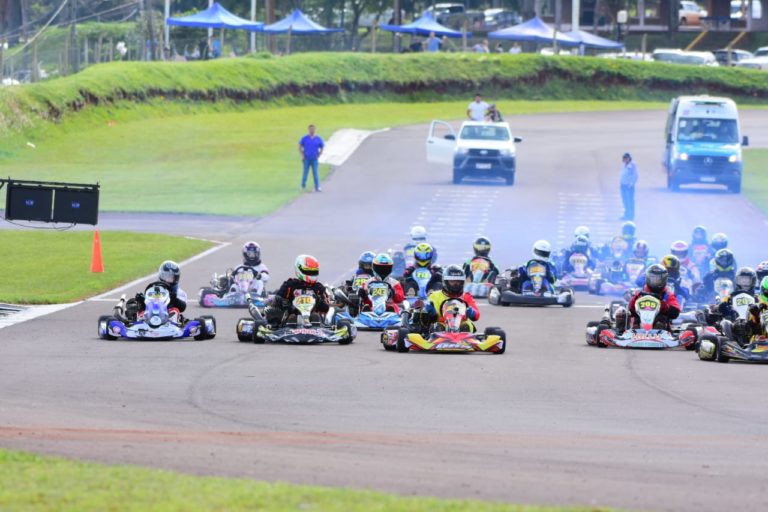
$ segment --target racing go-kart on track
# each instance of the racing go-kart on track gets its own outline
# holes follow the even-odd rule
[[[528,272],[531,284],[530,289],[523,289],[523,285],[515,269],[508,270],[498,277],[488,295],[488,303],[495,305],[507,306],[511,305],[522,306],[551,306],[556,305],[566,307],[572,306],[574,302],[574,293],[572,289],[565,287],[557,287],[551,292],[545,282],[546,268],[542,265],[529,265]]]
[[[267,293],[258,294],[253,288],[254,282],[259,280],[260,276],[248,267],[242,266],[221,276],[214,274],[210,282],[211,287],[204,287],[199,290],[199,305],[205,307],[244,308],[248,306],[248,298],[259,307],[266,305]]]

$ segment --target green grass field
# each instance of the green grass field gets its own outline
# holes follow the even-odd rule
[[[19,179],[47,180],[102,183],[100,209],[119,211],[185,212],[263,216],[299,195],[301,168],[296,145],[311,121],[318,124],[320,134],[327,139],[338,128],[372,129],[463,117],[468,101],[439,103],[389,103],[356,105],[310,106],[228,112],[209,110],[196,114],[187,114],[177,105],[136,106],[92,111],[58,125],[48,125],[31,140],[35,148],[28,147],[25,140],[14,136],[0,142],[0,163],[4,174]],[[663,108],[661,104],[641,102],[557,101],[498,101],[499,108],[506,114],[526,113]],[[329,170],[326,165],[321,174],[326,175]]]
[[[212,246],[207,241],[161,235],[117,232],[104,232],[100,234],[105,271],[101,273],[90,273],[93,236],[91,232],[14,231],[3,229],[0,233],[0,267],[5,272],[0,284],[0,302],[19,304],[43,304],[72,302],[97,294],[155,271],[161,262],[166,259],[181,261]]]
[[[281,484],[269,484],[247,480],[189,476],[171,472],[124,466],[108,466],[4,450],[0,450],[0,510],[31,511],[150,511],[228,511],[285,511],[308,510],[323,512],[400,512],[439,512],[458,511],[491,512],[597,511],[608,509],[522,506],[481,502],[412,497],[405,498],[377,492]]]
[[[745,170],[743,187],[743,191],[748,198],[768,216],[768,149],[749,149],[744,151],[744,166]]]

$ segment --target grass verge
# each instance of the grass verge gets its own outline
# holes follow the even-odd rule
[[[768,216],[768,149],[750,149],[744,151],[744,166],[745,172],[744,176],[743,191],[751,201]]]
[[[269,484],[240,479],[189,476],[166,471],[123,466],[108,466],[4,450],[0,450],[0,510],[51,510],[108,511],[112,510],[195,511],[225,510],[230,512],[259,510],[264,511],[310,510],[319,511],[370,512],[383,511],[434,512],[470,510],[480,512],[598,511],[606,509],[522,506],[460,500],[441,500],[432,498],[404,497],[375,492],[282,484]]]
[[[5,175],[21,179],[102,183],[100,204],[101,210],[179,212],[263,216],[299,195],[300,169],[297,144],[308,123],[317,122],[321,136],[326,137],[339,128],[373,129],[463,117],[469,100],[435,103],[388,103],[360,105],[311,106],[221,112],[212,107],[189,111],[179,104],[124,105],[120,108],[95,109],[58,125],[49,125],[30,140],[36,147],[31,149],[24,138],[12,137],[0,141],[0,164]],[[504,114],[664,108],[664,104],[643,102],[565,101],[501,101],[496,102]],[[327,176],[328,168],[323,167],[322,174]]]
[[[172,236],[118,232],[104,232],[100,234],[105,273],[90,273],[90,266],[93,234],[89,232],[66,232],[1,230],[0,235],[0,266],[4,271],[4,277],[0,283],[0,302],[20,304],[39,304],[62,303],[84,299],[155,271],[164,259],[183,260],[210,247],[210,242]]]

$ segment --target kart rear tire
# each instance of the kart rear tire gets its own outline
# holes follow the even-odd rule
[[[239,342],[248,342],[253,341],[253,335],[246,335],[241,332],[240,326],[243,321],[250,321],[250,318],[241,318],[238,322],[236,328],[237,337]]]
[[[463,176],[462,172],[459,170],[454,168],[453,171],[453,184],[459,184],[462,182]]]
[[[352,333],[352,323],[347,320],[339,320],[337,324],[339,328],[343,327],[347,327],[349,333],[348,337],[338,341],[340,345],[349,345],[354,341],[354,337],[351,333]]]
[[[610,328],[608,326],[602,325],[603,326],[598,326],[598,327],[595,333],[595,345],[600,348],[605,348],[607,347],[604,343],[600,341],[600,336],[602,332],[603,331]]]
[[[100,339],[107,340],[116,340],[117,338],[109,333],[106,327],[109,321],[115,318],[110,315],[99,316],[98,323],[98,329],[97,333]],[[103,321],[105,323],[103,335],[101,331]]]
[[[715,361],[722,363],[728,363],[731,358],[723,354],[722,349],[722,343],[724,338],[718,336],[717,339],[715,357]]]
[[[212,294],[217,295],[214,289],[209,287],[205,287],[200,290],[199,295],[199,305],[202,307],[207,308],[210,306],[205,305],[203,299],[204,296]]]
[[[254,329],[252,334],[252,338],[253,343],[258,344],[264,344],[266,340],[258,335],[258,330],[260,326],[266,325],[266,322],[262,321],[261,322],[257,321],[254,324]]]
[[[201,341],[207,339],[207,330],[205,326],[205,322],[203,318],[197,318],[193,320],[199,322],[200,326],[200,332],[196,335],[194,336],[194,340],[199,341]]]
[[[205,315],[200,317],[201,320],[210,320],[213,326],[213,330],[211,331],[205,326],[206,339],[214,339],[216,335],[217,329],[216,321],[214,317],[209,315]],[[204,326],[206,325],[204,322]]]
[[[406,328],[399,328],[398,331],[398,337],[396,343],[396,348],[397,352],[401,353],[405,353],[409,351],[409,348],[405,345],[405,341],[410,331]]]
[[[488,327],[483,331],[486,337],[493,335],[498,335],[503,341],[501,350],[494,353],[496,354],[504,354],[506,350],[507,345],[506,340],[506,334],[504,330],[500,328],[496,327]]]
[[[382,331],[380,341],[385,351],[391,351],[395,350],[395,347],[389,345],[384,342],[384,340],[387,335],[386,330]]]
[[[574,294],[572,290],[568,297],[568,300],[564,303],[561,305],[565,308],[570,308],[574,303]]]

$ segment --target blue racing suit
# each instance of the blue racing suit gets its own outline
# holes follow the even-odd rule
[[[531,285],[530,278],[528,274],[528,268],[533,264],[538,264],[544,266],[546,269],[546,273],[544,281],[544,284],[549,292],[554,292],[554,284],[557,279],[557,275],[555,267],[551,262],[535,259],[531,259],[524,265],[518,268],[519,277],[522,284],[522,291],[530,291]]]

